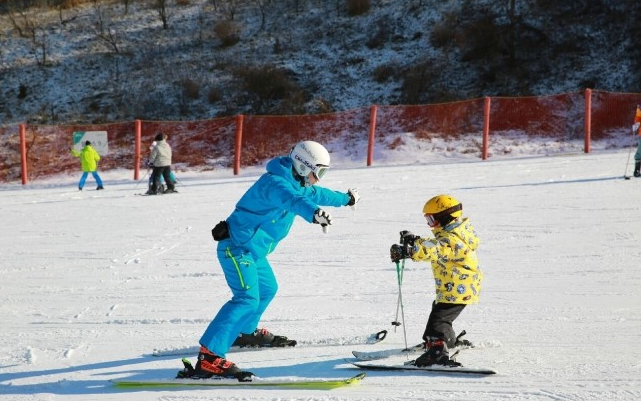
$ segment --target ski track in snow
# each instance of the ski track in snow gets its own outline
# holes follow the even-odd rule
[[[228,358],[260,376],[349,377],[359,372],[344,361],[353,351],[404,347],[404,328],[411,346],[420,340],[434,295],[430,265],[407,261],[402,287],[405,325],[394,330],[398,293],[395,265],[388,261],[389,248],[403,228],[426,236],[429,232],[420,211],[427,198],[446,191],[459,199],[483,240],[478,255],[486,277],[479,305],[468,306],[454,325],[480,346],[458,356],[465,365],[492,368],[500,373],[491,377],[409,373],[369,372],[361,384],[331,391],[262,389],[116,390],[108,379],[172,377],[181,367],[180,357],[150,357],[154,349],[192,348],[229,293],[215,256],[210,227],[228,215],[237,200],[260,173],[258,169],[230,178],[230,172],[186,173],[178,196],[134,197],[134,183],[128,182],[131,172],[105,173],[106,191],[90,195],[71,192],[76,178],[59,183],[0,188],[0,219],[5,229],[0,232],[0,399],[5,400],[363,400],[374,401],[401,400],[641,400],[641,347],[636,345],[641,327],[641,247],[641,179],[621,180],[627,149],[594,154],[453,163],[334,168],[322,184],[337,191],[357,186],[363,197],[357,208],[330,208],[335,222],[327,234],[297,218],[290,235],[270,257],[281,288],[260,325],[301,342],[300,348],[229,353]],[[388,339],[377,345],[355,345],[356,339],[383,329],[389,330]],[[623,352],[612,353],[614,344],[629,344]],[[321,343],[328,338],[337,341],[336,346]]]

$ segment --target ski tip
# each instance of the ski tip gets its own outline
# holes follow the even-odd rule
[[[346,383],[353,383],[362,380],[366,377],[366,373],[364,372],[363,372],[356,375],[351,378],[346,380]]]

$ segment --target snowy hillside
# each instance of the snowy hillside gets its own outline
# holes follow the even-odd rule
[[[194,347],[207,324],[230,295],[215,257],[210,228],[230,213],[239,197],[262,171],[250,168],[236,178],[228,171],[182,173],[177,195],[149,197],[135,196],[146,184],[130,182],[131,171],[104,172],[105,191],[76,191],[76,177],[64,177],[23,187],[14,185],[0,187],[0,321],[0,399],[15,401],[54,400],[348,400],[352,401],[431,400],[638,400],[641,396],[641,348],[637,345],[641,328],[640,247],[641,181],[621,179],[628,152],[620,149],[592,154],[491,160],[442,159],[435,162],[357,167],[337,162],[321,184],[339,190],[358,186],[363,197],[357,210],[331,209],[335,222],[327,234],[297,218],[290,235],[270,257],[281,287],[261,325],[302,343],[293,349],[230,353],[229,359],[263,377],[336,378],[354,376],[358,371],[344,362],[352,350],[380,349],[404,345],[402,327],[394,333],[390,323],[396,318],[398,288],[395,266],[389,260],[388,250],[402,229],[428,235],[421,209],[428,197],[445,192],[459,198],[482,239],[479,256],[485,279],[480,304],[468,307],[454,325],[458,331],[465,329],[478,348],[462,353],[459,360],[466,365],[495,368],[500,374],[488,377],[409,373],[369,372],[361,384],[331,391],[258,389],[116,390],[109,379],[171,377],[180,367],[179,357],[150,357],[153,349]],[[402,287],[408,343],[420,340],[433,298],[432,273],[427,264],[407,263]],[[357,345],[359,337],[383,329],[390,330],[391,336],[379,345]],[[388,156],[388,160],[402,160],[402,153]]]
[[[619,92],[641,92],[639,77],[641,54],[631,39],[638,37],[641,8],[639,1],[559,2],[434,1],[420,0],[323,1],[178,0],[173,1],[142,1],[50,2],[52,8],[18,8],[16,0],[0,5],[0,124],[18,123],[47,124],[96,123],[135,120],[194,120],[241,114],[300,114],[342,111],[377,104],[422,104],[494,96],[522,96],[558,94],[591,88]],[[348,3],[370,3],[366,13],[349,13]],[[163,25],[159,4],[165,4]],[[71,9],[54,5],[81,4]]]

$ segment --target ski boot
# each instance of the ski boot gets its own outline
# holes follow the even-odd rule
[[[282,336],[274,335],[266,329],[256,329],[252,334],[244,334],[242,333],[237,337],[232,346],[243,347],[279,347],[296,346],[296,340],[290,340],[286,337]]]
[[[419,367],[424,366],[438,365],[449,366],[460,366],[462,365],[451,358],[450,360],[448,347],[443,339],[434,338],[430,338],[425,344],[427,350],[414,361],[414,365]]]
[[[247,381],[252,381],[253,373],[240,370],[234,363],[227,360],[214,354],[206,348],[201,346],[198,357],[198,361],[195,368],[191,364],[187,359],[183,359],[184,369],[177,374],[177,378],[206,379],[216,376],[231,378],[235,378],[242,382]]]
[[[635,163],[635,167],[633,175],[635,176],[633,177],[641,177],[641,161],[636,161]]]

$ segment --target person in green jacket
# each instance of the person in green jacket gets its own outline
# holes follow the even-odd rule
[[[97,151],[91,147],[91,142],[86,140],[84,148],[79,152],[72,148],[71,152],[74,157],[79,157],[81,161],[81,165],[83,173],[78,185],[80,191],[83,189],[85,183],[89,173],[91,173],[97,184],[97,190],[101,190],[104,189],[102,180],[101,179],[97,172],[97,167],[100,157]]]

